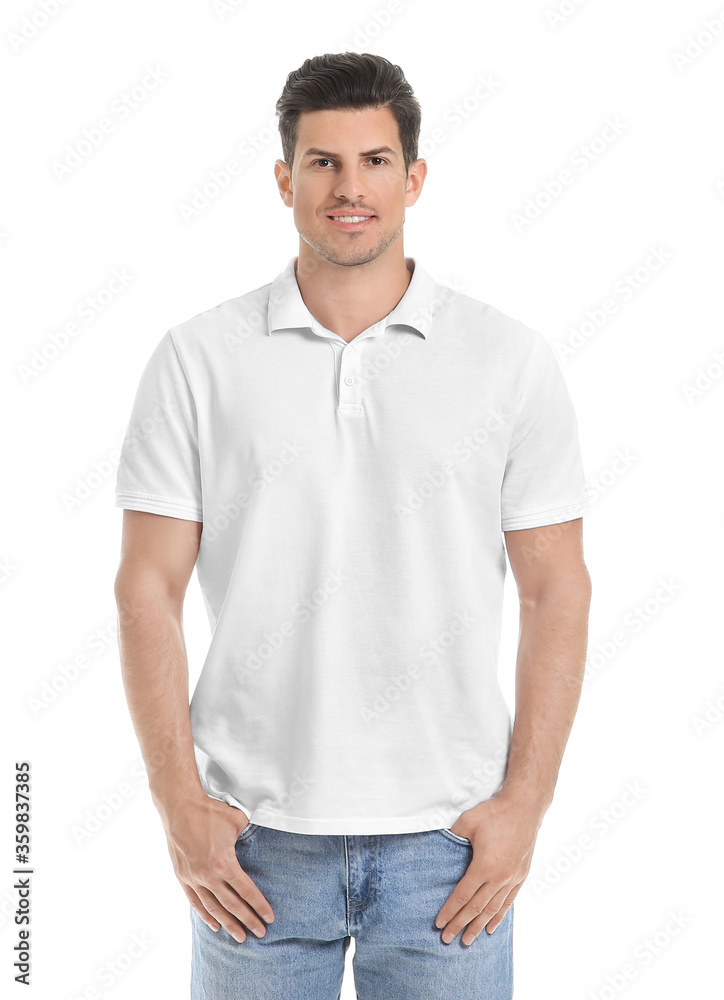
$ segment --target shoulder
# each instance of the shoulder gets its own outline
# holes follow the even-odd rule
[[[267,319],[269,298],[272,281],[243,294],[225,300],[171,327],[167,334],[182,359],[192,362],[194,358],[220,352],[227,353],[233,342],[268,333]]]
[[[551,350],[543,334],[518,318],[498,308],[492,304],[465,293],[451,291],[449,302],[451,326],[463,331],[471,348],[482,346],[500,360],[504,360],[514,367],[525,367],[535,356]]]

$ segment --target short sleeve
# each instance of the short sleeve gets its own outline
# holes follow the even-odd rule
[[[197,418],[194,398],[172,336],[170,329],[155,348],[142,372],[133,404],[129,423],[122,443],[115,489],[115,506],[196,521],[203,521]]]
[[[509,446],[501,490],[501,527],[503,531],[529,528],[558,523],[580,517],[589,509],[590,504],[579,445],[577,420],[563,374],[551,347],[542,335],[536,332]]]

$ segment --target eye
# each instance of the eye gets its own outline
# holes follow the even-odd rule
[[[313,161],[312,160],[312,165],[319,164],[323,162],[328,163],[334,162],[327,158],[319,158]],[[386,159],[378,156],[374,156],[369,158],[369,160],[377,160],[381,163],[386,163],[387,161]]]

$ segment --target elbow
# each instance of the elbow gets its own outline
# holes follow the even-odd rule
[[[582,565],[574,570],[548,577],[534,588],[527,590],[519,590],[519,601],[522,609],[534,609],[539,606],[552,604],[574,608],[582,608],[587,610],[590,606],[592,595],[592,582],[586,566]]]

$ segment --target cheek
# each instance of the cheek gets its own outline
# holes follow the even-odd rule
[[[315,183],[306,178],[298,181],[293,190],[295,212],[301,217],[308,218],[314,217],[329,201],[330,196],[328,186]]]
[[[385,214],[397,214],[401,215],[404,211],[406,195],[404,185],[401,184],[398,178],[391,178],[376,185],[376,191],[371,193],[371,197],[377,195],[376,203],[380,205],[380,211],[385,210]]]

